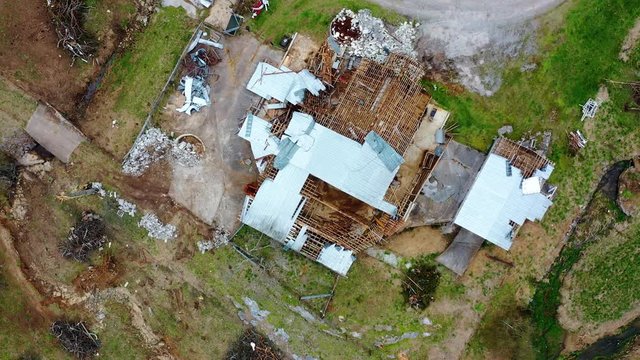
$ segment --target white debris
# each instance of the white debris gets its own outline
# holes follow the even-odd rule
[[[196,243],[199,251],[203,254],[215,248],[214,245],[213,241],[205,240],[201,240]]]
[[[119,207],[117,212],[118,216],[123,217],[125,213],[126,214],[130,216],[135,216],[136,212],[136,205],[121,198],[118,198],[117,200]]]
[[[159,129],[155,128],[149,128],[144,134],[137,139],[123,165],[122,170],[124,174],[132,176],[141,176],[148,167],[153,163],[163,158],[171,145],[171,142],[166,134]]]
[[[210,88],[205,79],[199,76],[194,77],[188,76],[184,76],[180,81],[178,89],[185,97],[185,104],[180,108],[176,109],[176,111],[186,113],[187,115],[191,115],[192,111],[199,111],[201,107],[210,105]]]
[[[185,167],[192,167],[198,165],[201,159],[200,155],[196,151],[194,145],[188,142],[183,141],[181,142],[174,142],[171,150],[172,156],[176,163]]]
[[[152,213],[146,213],[142,218],[138,224],[138,226],[143,228],[148,231],[148,236],[166,242],[169,240],[174,239],[177,235],[177,230],[175,226],[170,224],[164,224],[160,222],[156,215]]]
[[[396,53],[406,55],[415,59],[417,56],[415,49],[415,44],[417,37],[417,30],[418,24],[414,23],[405,22],[398,26],[393,32],[387,28],[382,20],[373,16],[370,10],[366,9],[361,10],[356,13],[348,9],[344,9],[337,14],[332,23],[339,22],[343,22],[350,17],[351,33],[359,33],[359,35],[352,37],[345,33],[341,33],[332,26],[331,31],[332,36],[339,41],[347,54],[367,58],[379,62],[384,62],[390,53]]]
[[[581,121],[584,121],[585,118],[594,118],[599,106],[598,102],[590,98],[583,106],[582,104],[582,111],[583,115],[582,116]]]
[[[213,230],[213,240],[202,240],[197,242],[197,246],[200,252],[204,254],[206,252],[210,250],[219,248],[228,244],[230,236],[228,232],[221,228],[217,228]]]

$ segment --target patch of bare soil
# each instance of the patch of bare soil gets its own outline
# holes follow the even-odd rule
[[[637,44],[640,39],[640,17],[633,27],[629,32],[622,45],[619,55],[619,59],[625,62],[629,61],[629,54],[633,51]]]
[[[620,207],[625,214],[629,216],[637,216],[640,212],[640,170],[636,167],[631,167],[624,172],[620,177],[619,182],[619,188],[617,201]],[[640,160],[636,161],[640,166]]]
[[[422,226],[409,229],[402,232],[389,238],[385,244],[385,248],[395,253],[408,258],[428,254],[440,253],[445,249],[448,243],[446,238],[439,229],[428,226]]]
[[[115,286],[120,278],[122,277],[124,270],[121,264],[112,256],[107,255],[103,258],[102,263],[96,266],[92,266],[77,276],[73,281],[73,283],[77,289],[84,291],[92,291],[98,289],[103,289]]]

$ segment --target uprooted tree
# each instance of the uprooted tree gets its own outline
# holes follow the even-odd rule
[[[52,324],[51,329],[52,334],[57,338],[63,348],[79,359],[87,359],[95,356],[101,344],[96,334],[89,331],[83,322],[57,321]]]
[[[96,214],[91,212],[84,212],[75,227],[72,228],[67,238],[60,246],[60,251],[65,258],[72,259],[82,262],[88,262],[91,252],[103,246],[106,240],[105,231],[106,227],[102,218]]]
[[[247,328],[240,337],[231,347],[226,354],[225,359],[230,360],[281,360],[285,358],[282,351],[277,348],[273,342],[253,328]]]
[[[95,51],[95,45],[91,37],[84,29],[84,24],[87,11],[87,7],[84,0],[47,0],[47,2],[58,39],[58,46],[63,48],[71,54],[74,60],[78,58],[86,62],[92,56]]]

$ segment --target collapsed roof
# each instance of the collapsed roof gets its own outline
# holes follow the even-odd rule
[[[307,70],[305,69],[297,73],[283,66],[278,68],[265,62],[259,62],[254,73],[247,84],[246,88],[256,94],[267,100],[275,99],[283,103],[289,103],[296,105],[304,101],[305,94],[305,90],[316,96],[322,91],[326,89],[323,83]]]

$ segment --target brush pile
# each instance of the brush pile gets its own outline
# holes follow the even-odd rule
[[[92,251],[96,250],[102,247],[106,241],[105,228],[105,223],[101,217],[91,212],[84,212],[79,222],[72,228],[66,241],[61,244],[60,251],[65,258],[72,259],[81,262],[86,262],[88,261]]]
[[[51,330],[52,334],[56,337],[64,349],[79,359],[86,359],[95,356],[100,346],[100,342],[96,334],[93,333],[88,330],[83,322],[76,323],[65,321],[57,321],[52,324]]]
[[[273,342],[263,335],[259,333],[253,328],[248,328],[232,346],[227,353],[225,359],[242,360],[280,360],[285,358],[281,351],[277,348]]]
[[[439,284],[441,275],[436,266],[432,262],[425,258],[420,258],[405,272],[403,283],[403,292],[410,306],[416,309],[425,309],[433,301],[436,290]]]
[[[90,36],[85,31],[83,27],[87,8],[84,0],[46,0],[58,38],[58,46],[63,48],[70,53],[74,61],[77,57],[88,63],[88,59],[92,56],[95,51],[95,45],[89,40]]]

